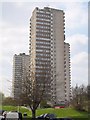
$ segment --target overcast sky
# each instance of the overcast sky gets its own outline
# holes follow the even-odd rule
[[[88,0],[82,0],[84,2],[79,2],[81,0],[79,0],[76,2],[64,2],[56,0],[56,2],[53,2],[53,0],[40,0],[42,2],[37,2],[38,0],[33,0],[33,2],[28,1],[24,2],[21,0],[21,2],[11,2],[7,1],[9,2],[2,2],[0,4],[0,30],[1,34],[0,35],[0,91],[2,91],[4,92],[6,96],[10,95],[12,77],[13,73],[12,69],[13,61],[13,55],[25,52],[27,54],[29,54],[29,30],[30,18],[31,14],[35,7],[43,8],[45,6],[54,8],[64,10],[65,14],[65,26],[66,42],[70,43],[71,57],[71,80],[72,86],[75,86],[76,84],[81,85],[83,84],[86,85],[88,84]],[[77,0],[72,0],[75,1]]]

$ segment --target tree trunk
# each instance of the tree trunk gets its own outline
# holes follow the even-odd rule
[[[32,118],[36,118],[36,110],[32,110]]]

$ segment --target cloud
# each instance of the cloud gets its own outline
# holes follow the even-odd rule
[[[77,54],[78,53],[82,51],[87,51],[88,53],[88,37],[86,35],[82,34],[75,34],[71,36],[69,36],[66,38],[66,42],[70,43],[71,55]]]
[[[73,57],[72,58],[72,63],[74,66],[77,65],[81,67],[82,67],[82,62],[83,64],[83,66],[88,67],[88,54],[86,52],[82,52],[77,54]]]
[[[87,85],[88,83],[88,37],[86,35],[82,34],[74,34],[74,35],[67,37],[66,42],[70,43],[71,55],[71,80],[72,86],[75,86],[76,84],[80,85],[83,84]]]
[[[10,52],[11,51],[15,52],[19,50],[20,49],[21,50],[22,48],[22,52],[24,50],[26,50],[26,44],[28,47],[29,37],[29,29],[27,27],[23,26],[22,27],[20,26],[13,26],[15,25],[12,26],[7,23],[3,23],[2,25],[0,39],[2,40],[1,43],[2,46],[1,49],[4,55],[4,52],[8,52],[9,51]]]
[[[88,53],[84,52],[80,52],[82,53],[79,53],[76,55],[72,57],[71,61],[71,65],[72,79],[72,85],[75,86],[77,84],[82,85],[80,84],[88,85]]]
[[[49,0],[50,3],[51,2],[88,2],[88,0],[81,0],[83,1],[79,0],[72,0],[74,1],[68,0]],[[16,3],[21,2],[32,2],[33,1],[28,0],[8,0],[8,2],[18,2]],[[45,2],[43,3],[48,2],[48,0],[43,0],[37,1],[39,0],[33,0],[34,3],[35,2]],[[3,0],[3,2],[7,2],[7,0]],[[20,5],[21,7],[21,4]]]
[[[78,44],[78,43],[83,45],[87,44],[88,40],[88,37],[86,35],[82,34],[75,34],[71,36],[66,39],[67,43],[68,41],[69,43],[75,45],[73,44]]]
[[[84,26],[87,27],[88,23],[88,3],[86,4],[85,5],[78,2],[71,2],[73,3],[69,3],[65,4],[66,9],[65,12],[65,16],[66,20],[65,18],[66,24],[66,28],[69,29],[74,29],[79,28]]]

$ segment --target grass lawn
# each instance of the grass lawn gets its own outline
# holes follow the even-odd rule
[[[60,117],[64,118],[62,117],[66,117],[79,118],[77,117],[87,118],[88,116],[87,112],[81,112],[76,110],[72,108],[67,108],[57,109],[50,108],[46,109],[43,109],[37,110],[37,115],[39,115],[45,113],[52,113],[56,114],[56,116],[60,118]]]
[[[66,117],[77,118],[74,120],[88,120],[88,113],[86,112],[82,112],[78,111],[73,108],[66,108],[56,109],[52,108],[49,108],[45,109],[39,109],[36,111],[36,115],[38,116],[45,113],[52,113],[56,114],[57,117],[62,118]],[[11,106],[3,106],[2,109],[6,110],[7,111],[20,110],[21,113],[27,113],[28,116],[31,117],[31,111],[30,110],[23,107],[17,108],[19,107]],[[0,108],[1,109],[1,106]],[[82,118],[84,119],[81,119]]]

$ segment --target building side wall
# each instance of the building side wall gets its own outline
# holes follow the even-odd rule
[[[71,91],[71,84],[70,71],[70,45],[67,43],[65,43],[65,65],[66,65],[65,70],[65,74],[66,78],[65,81],[65,92],[66,90],[65,97],[66,95],[65,99],[68,101],[70,101]]]
[[[53,16],[53,31],[54,47],[54,53],[55,55],[53,56],[57,59],[55,59],[56,67],[55,65],[56,69],[56,100],[57,102],[62,101],[66,100],[65,99],[64,86],[64,20],[63,13],[62,11],[52,10]]]
[[[30,48],[31,48],[29,54],[30,52],[30,61],[33,61],[31,62],[30,63],[30,68],[35,74],[35,66],[36,52],[36,10],[34,10],[30,21],[30,45],[31,43]]]

